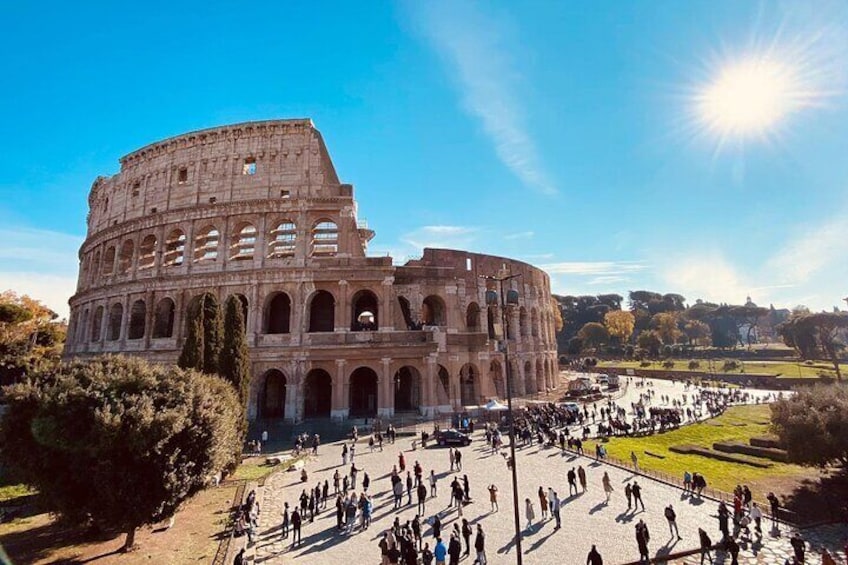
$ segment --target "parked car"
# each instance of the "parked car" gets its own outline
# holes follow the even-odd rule
[[[609,375],[605,374],[599,374],[596,380],[598,384],[603,385],[608,385],[609,383]]]
[[[439,431],[436,437],[438,446],[456,445],[465,446],[470,445],[471,439],[469,435],[454,429]]]

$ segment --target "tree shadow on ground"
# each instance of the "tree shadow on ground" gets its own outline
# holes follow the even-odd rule
[[[48,558],[53,552],[62,548],[77,545],[82,543],[103,542],[115,539],[121,536],[120,532],[103,531],[96,532],[89,529],[81,529],[76,525],[56,520],[50,522],[37,527],[9,533],[0,536],[0,541],[14,563],[34,563]],[[92,558],[87,561],[68,560],[68,564],[84,563],[96,559]],[[106,557],[106,554],[97,557]]]
[[[844,521],[848,519],[848,467],[817,479],[807,479],[787,496],[782,497],[781,506],[785,507],[780,516],[793,523],[804,524],[830,520]]]

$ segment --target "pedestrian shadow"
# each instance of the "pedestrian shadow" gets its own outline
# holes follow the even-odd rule
[[[539,538],[535,541],[526,549],[524,553],[527,554],[538,549],[540,547],[553,535],[554,531],[552,531]]]
[[[625,523],[633,522],[632,521],[635,515],[628,512],[630,511],[626,511],[619,514],[615,519],[616,522]]]
[[[688,501],[690,505],[695,506],[699,506],[703,504],[704,504],[704,499],[700,498],[698,498],[690,497]]]
[[[638,477],[637,476],[636,474],[631,474],[630,476],[626,477],[620,482],[625,483],[626,483]]]
[[[607,502],[601,502],[592,507],[589,511],[589,515],[595,514],[596,513],[609,505],[608,504]]]

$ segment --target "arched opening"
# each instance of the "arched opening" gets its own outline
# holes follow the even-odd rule
[[[529,320],[526,308],[522,306],[519,311],[520,335],[524,337],[529,336],[530,334]]]
[[[536,383],[532,362],[527,361],[524,366],[524,372],[525,394],[533,394],[537,392]]]
[[[329,374],[325,371],[321,369],[313,369],[307,375],[304,382],[304,418],[324,418],[330,416],[332,400],[332,380]]]
[[[494,385],[496,396],[502,399],[506,397],[505,390],[506,392],[504,377],[502,367],[499,361],[493,360],[490,365],[490,377]]]
[[[109,315],[108,340],[113,341],[120,339],[121,330],[123,318],[123,306],[119,303],[114,303],[110,309]]]
[[[212,225],[208,225],[201,229],[195,237],[194,246],[194,261],[198,262],[210,260],[216,260],[218,255],[218,247],[220,239],[220,232]]]
[[[285,413],[286,393],[286,377],[280,370],[272,369],[265,374],[265,379],[261,407],[261,414],[263,418],[283,418]]]
[[[138,262],[138,269],[145,269],[153,267],[155,265],[156,245],[157,241],[155,235],[151,234],[144,237],[139,247]]]
[[[333,295],[326,291],[320,290],[314,294],[310,303],[309,312],[309,332],[330,332],[334,331],[334,317],[335,301]]]
[[[85,341],[88,330],[89,324],[89,320],[90,314],[87,308],[82,312],[82,318],[80,322],[77,327],[77,333],[76,340],[78,343],[82,343]]]
[[[497,339],[496,330],[496,317],[495,309],[492,305],[487,308],[487,327],[488,335],[489,339]]]
[[[288,295],[282,291],[274,294],[268,304],[266,315],[266,320],[265,333],[270,334],[286,334],[290,332],[291,301]]]
[[[245,260],[252,260],[255,252],[256,236],[256,229],[251,223],[246,223],[238,225],[233,242],[230,247],[230,259],[238,261]]]
[[[438,405],[451,405],[450,382],[449,373],[445,367],[439,364],[438,369],[438,382],[436,387],[437,401]]]
[[[102,275],[109,275],[113,273],[115,264],[116,250],[114,246],[110,246],[106,251],[103,257],[101,272]]]
[[[179,229],[176,229],[171,231],[165,241],[165,247],[162,261],[164,266],[178,266],[183,265],[185,248],[186,237],[183,231]]]
[[[351,330],[356,331],[376,331],[378,328],[378,301],[376,295],[369,290],[360,290],[353,295],[351,302],[352,313],[351,324]]]
[[[131,340],[135,340],[143,338],[145,333],[146,319],[146,305],[144,300],[136,300],[131,307],[129,324],[127,337]]]
[[[122,245],[120,250],[118,271],[123,274],[129,272],[132,267],[134,250],[134,244],[132,240],[125,240]]]
[[[478,385],[479,380],[476,368],[470,363],[464,365],[460,371],[460,396],[462,406],[470,406],[479,404]]]
[[[103,306],[98,306],[94,312],[94,316],[92,320],[91,328],[90,341],[93,342],[100,342],[102,335],[102,323],[104,315],[104,310]]]
[[[435,326],[446,326],[446,310],[444,302],[441,297],[434,295],[430,295],[425,298],[422,305],[422,314],[421,318],[424,325]]]
[[[175,304],[173,300],[167,297],[160,300],[157,305],[154,314],[154,321],[153,338],[168,338],[172,337],[173,333],[175,310]]]
[[[395,412],[404,411],[418,411],[421,399],[421,379],[420,374],[417,369],[411,366],[403,366],[395,373],[393,381],[394,389],[394,404]]]
[[[547,386],[544,369],[541,360],[537,360],[536,365],[536,387],[539,392],[546,392]]]
[[[531,311],[531,333],[532,337],[539,337],[539,329],[538,325],[539,323],[537,311],[534,307]]]
[[[349,410],[350,417],[367,417],[376,416],[377,412],[377,389],[378,381],[377,374],[371,369],[367,367],[359,367],[350,375],[349,390]]]
[[[469,332],[475,332],[480,331],[480,306],[475,302],[471,302],[466,309],[466,327]]]
[[[90,269],[90,278],[89,283],[95,282],[100,271],[101,265],[101,254],[99,250],[94,253],[93,262]]]
[[[269,232],[268,258],[277,258],[290,257],[295,255],[296,243],[296,225],[289,220],[282,220]]]
[[[335,255],[338,251],[338,230],[337,226],[334,222],[327,220],[321,220],[312,228],[311,256],[317,257],[320,256],[330,256]]]

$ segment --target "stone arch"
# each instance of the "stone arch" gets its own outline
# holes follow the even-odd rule
[[[172,230],[167,237],[165,241],[165,245],[162,262],[164,266],[181,266],[184,261],[185,248],[186,238],[185,234],[182,230],[177,228]]]
[[[251,223],[247,222],[242,222],[237,224],[232,244],[230,246],[230,259],[236,261],[251,260],[254,258],[257,233],[255,226]]]
[[[479,305],[475,302],[470,302],[466,310],[466,327],[468,331],[473,332],[480,331],[480,315],[481,313]]]
[[[304,380],[303,390],[304,408],[303,412],[304,418],[322,418],[330,416],[332,404],[332,379],[327,371],[320,369],[312,369],[306,376]]]
[[[220,239],[220,232],[215,226],[210,224],[205,226],[198,231],[194,239],[194,246],[193,257],[195,262],[210,261],[216,260],[218,256],[218,250]]]
[[[101,268],[101,253],[99,249],[94,253],[94,256],[90,270],[90,283],[96,281]]]
[[[88,308],[85,308],[82,312],[82,317],[80,322],[77,328],[77,334],[76,339],[77,343],[84,343],[88,334],[90,313]]]
[[[444,300],[439,295],[429,295],[423,300],[422,307],[421,320],[424,325],[435,326],[443,326],[447,325],[446,308]]]
[[[531,333],[532,337],[539,337],[539,323],[537,310],[534,306],[531,310]]]
[[[506,391],[503,371],[501,363],[497,360],[491,360],[489,372],[491,380],[493,384],[496,396],[501,399],[506,398]]]
[[[103,259],[101,266],[101,275],[109,275],[113,274],[115,265],[116,251],[115,246],[109,246],[104,254]]]
[[[265,323],[264,329],[266,334],[286,334],[290,333],[291,307],[291,300],[288,294],[280,291],[271,294],[266,306],[264,319]]]
[[[394,393],[394,406],[395,412],[402,411],[418,411],[421,403],[421,386],[422,380],[419,370],[412,366],[406,365],[396,371],[393,379]]]
[[[142,240],[138,250],[138,268],[139,270],[151,268],[155,265],[156,249],[157,241],[155,234],[149,234],[142,239]]]
[[[260,405],[260,414],[262,418],[281,418],[285,417],[285,410],[287,387],[286,389],[287,379],[283,372],[276,369],[271,369],[264,374],[262,391]]]
[[[319,290],[314,293],[309,302],[309,321],[308,332],[330,332],[334,331],[335,309],[335,299],[331,293],[325,290]]]
[[[169,338],[173,336],[173,332],[175,316],[175,303],[171,298],[165,297],[158,301],[154,314],[153,338]]]
[[[144,337],[146,329],[146,304],[144,300],[139,299],[134,302],[131,307],[128,326],[127,339],[132,340],[142,339]]]
[[[520,396],[525,394],[525,385],[521,370],[520,361],[516,359],[511,359],[510,362],[511,372],[512,394]]]
[[[328,219],[322,219],[315,223],[311,231],[311,236],[310,255],[314,257],[327,256],[334,256],[338,251],[339,238],[338,237],[338,228],[336,223]]]
[[[488,335],[489,339],[497,339],[496,330],[496,325],[497,321],[496,314],[496,308],[491,305],[487,307],[487,327]]]
[[[443,365],[438,365],[437,374],[437,381],[435,385],[437,400],[437,404],[442,405],[451,405],[450,376],[448,371]]]
[[[519,311],[519,320],[520,334],[522,337],[526,337],[530,335],[530,330],[527,312],[526,307],[522,306]]]
[[[281,219],[269,233],[268,254],[268,258],[280,258],[295,256],[296,245],[297,229],[295,223],[288,219]]]
[[[90,339],[91,342],[99,342],[102,337],[102,323],[104,315],[104,306],[97,306],[95,309],[92,321]]]
[[[473,363],[466,363],[460,370],[460,398],[462,406],[478,405],[480,398],[480,383],[479,372]]]
[[[532,362],[528,360],[524,364],[524,370],[523,374],[525,386],[525,394],[533,394],[538,392],[536,385],[536,380],[534,374],[533,366]]]
[[[120,339],[122,323],[123,323],[123,304],[115,302],[110,308],[109,313],[109,322],[107,338],[110,341],[115,341]]]
[[[376,372],[370,367],[362,366],[354,370],[349,377],[349,413],[350,417],[371,417],[377,415],[378,397],[378,377]]]
[[[121,246],[118,261],[118,272],[122,274],[129,272],[132,268],[134,252],[134,242],[130,239],[126,239]]]
[[[363,289],[356,292],[351,299],[351,330],[356,331],[376,331],[379,326],[378,310],[379,306],[377,297],[374,292],[368,289]]]

